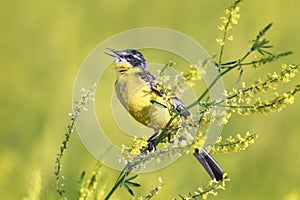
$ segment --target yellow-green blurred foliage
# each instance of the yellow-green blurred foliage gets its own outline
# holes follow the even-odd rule
[[[212,54],[218,52],[219,47],[215,40],[221,33],[216,29],[224,10],[232,2],[223,0],[157,1],[134,0],[120,1],[99,0],[95,1],[74,1],[1,0],[0,5],[0,81],[0,106],[0,196],[6,199],[21,199],[26,196],[36,165],[41,169],[41,199],[56,199],[53,174],[55,157],[68,123],[67,113],[71,111],[73,82],[81,64],[90,51],[99,43],[114,34],[128,29],[147,26],[156,26],[170,28],[185,33],[199,42]],[[235,116],[224,129],[223,134],[243,133],[247,130],[259,134],[256,144],[247,151],[216,156],[232,180],[227,186],[226,191],[220,193],[217,199],[299,199],[298,191],[300,176],[299,124],[300,96],[298,95],[295,103],[280,113],[273,113],[267,116],[259,115],[248,117]],[[251,80],[267,71],[279,71],[281,62],[300,64],[300,50],[299,1],[293,0],[278,1],[268,0],[248,0],[243,3],[241,9],[241,18],[234,30],[235,40],[226,46],[225,59],[235,59],[243,54],[249,46],[248,41],[254,38],[257,32],[270,22],[275,22],[268,36],[277,51],[291,50],[295,52],[292,56],[268,65],[261,70],[246,70],[244,74],[245,80]],[[146,194],[149,190],[157,185],[157,178],[161,175],[165,184],[156,199],[169,199],[180,192],[187,193],[208,180],[207,175],[192,157],[183,157],[176,163],[162,170],[140,176],[137,180],[144,186],[136,191],[138,195]],[[67,194],[72,200],[77,196],[76,189],[81,170],[91,172],[96,161],[85,149],[76,133],[72,137],[63,162]],[[103,167],[108,176],[105,190],[109,190],[117,176],[118,172]],[[126,192],[119,190],[113,199],[130,197]],[[114,78],[114,72],[110,70],[111,78]],[[298,78],[290,84],[296,85]],[[233,82],[228,78],[228,83]],[[112,88],[112,84],[106,87]]]

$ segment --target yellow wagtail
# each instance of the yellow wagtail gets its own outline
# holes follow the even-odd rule
[[[121,103],[134,119],[146,126],[154,129],[154,133],[148,141],[148,150],[155,150],[155,146],[152,142],[154,138],[158,136],[159,131],[163,129],[171,118],[169,110],[170,106],[180,112],[186,108],[181,101],[174,95],[167,98],[163,98],[164,91],[158,89],[156,77],[150,73],[144,56],[136,50],[132,49],[128,49],[120,51],[111,48],[107,48],[113,53],[105,53],[115,58],[115,65],[116,75],[115,90],[118,98]],[[193,154],[205,169],[212,179],[216,179],[218,181],[222,180],[224,172],[220,166],[204,148],[200,148],[202,150],[196,149]],[[184,118],[190,115],[189,111],[185,111],[178,116]],[[176,120],[174,120],[171,125],[176,124]],[[154,105],[154,102],[159,105],[161,106]]]

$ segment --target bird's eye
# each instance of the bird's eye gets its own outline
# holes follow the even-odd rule
[[[130,55],[127,55],[128,60],[129,59],[133,59],[133,56],[129,54]]]

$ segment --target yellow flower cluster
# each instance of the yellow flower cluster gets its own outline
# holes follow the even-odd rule
[[[186,80],[190,86],[193,86],[194,85],[194,81],[201,80],[201,72],[198,65],[190,65],[189,67],[189,71],[185,73],[182,73],[182,75]]]
[[[86,181],[81,183],[80,189],[79,191],[79,195],[78,199],[80,200],[91,199],[99,199],[104,196],[103,183],[101,183],[101,179],[99,179],[101,175],[101,165],[98,163],[96,166],[90,179],[86,180]]]
[[[281,95],[280,95],[277,93],[275,93],[275,97],[276,96],[273,100],[269,101],[268,100],[264,101],[258,100],[257,101],[252,109],[250,109],[250,112],[255,112],[266,113],[272,111],[279,111],[283,109],[288,104],[293,104],[294,102],[294,94],[300,91],[300,85],[297,85],[295,88],[287,92],[285,92]]]
[[[222,137],[219,137],[215,144],[212,147],[210,151],[212,153],[225,153],[236,152],[241,151],[247,149],[250,145],[254,144],[254,140],[258,137],[257,136],[256,134],[251,134],[248,132],[244,135],[246,136],[240,136],[242,135],[238,134],[234,137],[230,136],[225,139],[226,141],[227,142],[223,142]]]
[[[203,146],[206,139],[205,135],[201,132],[194,138],[194,139],[191,145],[190,146],[188,151],[186,151],[187,154],[192,153],[196,150],[194,149],[201,149]]]
[[[132,155],[130,156],[135,156],[140,154],[142,149],[148,145],[147,138],[145,137],[137,138],[139,137],[134,137],[133,139],[133,143],[132,145],[128,147],[124,145],[122,145],[122,152],[124,153],[128,153]]]
[[[207,199],[209,195],[216,196],[218,195],[218,192],[215,190],[225,190],[226,184],[226,183],[230,181],[230,180],[227,175],[227,173],[224,173],[222,181],[216,181],[215,179],[211,180],[209,180],[207,184],[203,187],[203,186],[198,187],[197,190],[198,191],[191,192],[187,195],[179,195],[182,200],[184,200],[199,199],[196,197],[201,197],[201,199],[205,200]]]
[[[225,102],[226,109],[230,112],[237,113],[241,115],[247,115],[255,113],[266,113],[272,111],[278,111],[285,107],[286,104],[292,104],[294,100],[294,94],[299,91],[298,86],[291,90],[286,92],[280,95],[275,91],[275,98],[271,100],[267,100],[263,101],[260,97],[256,97],[254,96],[260,93],[266,92],[270,89],[273,90],[277,90],[277,84],[280,83],[284,84],[290,81],[298,72],[298,66],[292,65],[286,65],[284,64],[279,74],[275,72],[272,75],[270,72],[265,80],[259,79],[254,83],[248,86],[243,82],[240,89],[235,88],[229,92],[225,91],[226,100],[221,100],[218,104]]]
[[[228,31],[234,27],[232,26],[238,24],[238,21],[240,17],[239,10],[240,12],[240,1],[238,0],[229,8],[225,10],[225,16],[220,17],[221,21],[222,19],[222,24],[218,26],[218,29],[224,33],[223,37],[220,37],[216,39],[217,43],[221,46],[224,46],[226,40],[232,41],[234,37],[232,36],[234,35],[227,36],[227,33],[230,32]]]
[[[202,76],[205,72],[205,68],[207,61],[203,63],[199,62],[198,64],[189,65],[189,68],[187,72],[181,72],[180,74],[176,75],[174,80],[170,81],[170,77],[166,73],[166,67],[170,67],[176,64],[172,61],[168,62],[163,69],[159,70],[158,71],[158,78],[155,84],[157,87],[156,89],[160,91],[164,91],[165,96],[166,100],[168,96],[172,96],[175,95],[179,97],[183,94],[188,87],[191,87],[195,85],[195,81],[200,80],[201,80],[201,74]]]
[[[195,81],[200,80],[201,80],[201,76],[204,71],[205,66],[199,63],[200,64],[190,65],[189,66],[189,70],[186,72],[181,72],[181,74],[176,76],[175,79],[170,87],[169,87],[173,94],[180,97],[185,91],[188,87],[191,87],[195,85]]]
[[[217,122],[219,126],[225,125],[227,124],[230,117],[231,117],[231,113],[229,112],[217,110],[215,110],[212,114],[210,122],[214,121],[218,121]]]
[[[159,184],[158,186],[157,186],[151,190],[150,190],[149,194],[146,194],[148,195],[138,197],[138,200],[148,200],[155,196],[156,195],[157,195],[159,190],[161,190],[161,189],[164,184],[164,183],[161,177],[158,178]]]

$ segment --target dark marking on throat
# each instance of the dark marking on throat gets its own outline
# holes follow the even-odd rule
[[[121,69],[123,70],[118,70],[118,72],[123,73],[127,71],[126,69]]]

